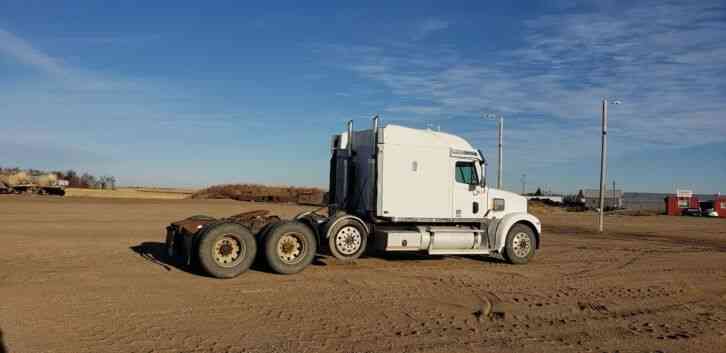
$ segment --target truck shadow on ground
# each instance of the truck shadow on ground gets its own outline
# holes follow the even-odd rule
[[[506,261],[497,258],[484,255],[430,255],[425,252],[388,252],[377,250],[369,251],[363,256],[360,258],[373,258],[391,262],[406,261],[420,261],[425,262],[432,261],[439,261],[449,259],[456,259],[478,261],[496,264],[499,263],[506,263]]]
[[[3,332],[1,328],[0,331],[0,353],[7,353],[8,351],[6,346],[4,342],[3,336]]]
[[[187,264],[179,258],[169,256],[167,250],[166,244],[161,242],[143,242],[138,245],[130,247],[130,250],[137,254],[144,260],[161,267],[168,271],[175,269],[195,275],[207,277],[211,277],[199,268],[195,263]],[[500,263],[505,263],[502,260],[485,256],[457,255],[442,256],[440,255],[433,256],[425,253],[407,252],[387,252],[371,250],[362,256],[360,260],[371,259],[377,259],[385,261],[398,262],[412,261],[419,262],[435,262],[450,259],[458,259],[472,261],[478,261],[495,264]],[[311,266],[326,266],[330,264],[341,264],[342,262],[336,261],[332,256],[324,254],[316,254]],[[257,257],[249,270],[271,273],[275,273],[269,268],[260,252],[258,251]]]
[[[199,268],[194,262],[187,264],[179,258],[169,256],[165,242],[143,242],[138,245],[132,246],[129,249],[140,256],[144,260],[159,266],[170,272],[174,268],[181,271],[200,276],[211,277]],[[262,257],[259,249],[257,256],[249,270],[273,273]],[[316,255],[312,263],[315,266],[326,266],[327,264],[321,260],[322,256]],[[0,353],[5,353],[1,351]]]
[[[159,242],[143,242],[138,245],[132,246],[129,249],[140,256],[143,259],[151,263],[158,265],[168,271],[170,271],[174,268],[189,273],[197,275],[206,275],[200,272],[202,271],[197,271],[194,266],[185,263],[179,259],[168,255],[166,244]]]

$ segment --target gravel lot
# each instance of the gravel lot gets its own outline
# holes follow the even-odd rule
[[[608,234],[594,233],[594,214],[551,213],[541,216],[544,225],[543,246],[529,265],[517,266],[477,257],[372,256],[345,265],[323,256],[301,274],[285,276],[269,273],[259,266],[232,281],[212,279],[173,266],[164,259],[162,245],[166,223],[194,214],[224,216],[259,208],[268,208],[283,216],[292,216],[305,207],[217,200],[162,200],[1,196],[0,201],[0,322],[7,352],[548,352],[726,352],[726,219],[653,216],[647,217],[615,216],[607,218]]]

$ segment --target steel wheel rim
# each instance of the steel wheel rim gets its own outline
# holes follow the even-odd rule
[[[351,226],[347,226],[341,229],[335,236],[335,244],[338,251],[344,255],[352,255],[356,253],[360,248],[362,244],[362,237],[360,231],[355,227]]]
[[[512,249],[514,253],[517,257],[522,258],[527,257],[531,249],[531,243],[530,239],[529,234],[522,232],[516,234],[513,238],[512,243]]]
[[[216,241],[212,249],[213,258],[216,264],[222,267],[229,268],[237,266],[241,261],[243,259],[246,252],[246,246],[238,238],[231,234],[226,234]]]
[[[286,233],[281,236],[277,244],[277,255],[282,262],[286,264],[295,264],[300,262],[303,258],[306,250],[303,235],[298,233]]]

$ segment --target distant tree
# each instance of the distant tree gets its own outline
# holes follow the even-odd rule
[[[543,194],[540,188],[537,188],[537,189],[534,195],[537,196],[543,196]]]
[[[84,173],[80,178],[80,187],[87,188],[96,188],[98,184],[97,183],[96,177],[88,173]]]
[[[566,195],[563,199],[563,203],[567,206],[572,206],[581,204],[580,200],[576,194],[568,194],[570,195]]]
[[[111,176],[103,176],[99,178],[98,179],[98,186],[102,189],[111,189],[111,190],[115,189],[115,184],[116,182],[115,177]]]
[[[6,174],[13,174],[17,173],[21,171],[22,170],[17,167],[3,167],[5,168],[0,167],[0,172]]]
[[[65,172],[65,179],[68,180],[70,188],[71,187],[81,187],[81,184],[80,179],[76,171],[71,169],[70,169]]]

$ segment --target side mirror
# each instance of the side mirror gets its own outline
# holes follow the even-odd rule
[[[485,158],[483,153],[482,153],[481,149],[479,149],[477,150],[481,159],[480,163],[485,166],[488,164],[486,158]]]
[[[480,184],[481,188],[486,186],[486,173],[487,161],[484,155],[480,149],[478,149],[479,156],[481,157],[480,164],[481,173]]]

